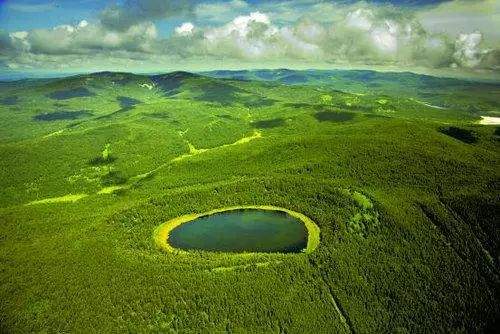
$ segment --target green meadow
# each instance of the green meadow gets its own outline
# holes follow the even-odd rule
[[[0,83],[0,332],[44,332],[273,333],[490,332],[499,327],[500,311],[500,145],[500,126],[480,124],[481,117],[500,117],[500,87],[499,83],[466,81],[410,74],[361,71],[322,71],[260,70],[252,71],[220,71],[197,74],[183,72],[155,75],[104,72],[56,79],[34,79]],[[201,251],[165,251],[155,243],[155,230],[162,224],[185,215],[241,206],[274,206],[302,214],[319,226],[320,240],[314,251],[298,253],[232,253]]]

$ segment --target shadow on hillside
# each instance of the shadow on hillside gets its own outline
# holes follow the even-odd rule
[[[79,87],[77,88],[69,89],[65,90],[61,90],[53,92],[47,95],[49,98],[57,100],[64,100],[74,98],[95,96],[95,94],[84,87]]]
[[[354,113],[344,112],[343,112],[321,111],[314,114],[314,116],[318,121],[323,122],[327,121],[328,122],[344,122],[352,120],[354,117]]]
[[[87,110],[81,110],[77,111],[57,111],[49,113],[44,113],[33,116],[33,120],[38,121],[50,121],[69,120],[73,120],[92,116],[94,114],[93,113]]]

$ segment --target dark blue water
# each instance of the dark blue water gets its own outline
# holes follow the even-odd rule
[[[243,209],[224,212],[202,217],[181,225],[171,231],[168,240],[169,244],[176,248],[188,250],[190,249],[227,252],[276,252],[289,253],[300,252],[307,247],[307,231],[304,225],[300,220],[280,211],[275,211],[252,209]]]

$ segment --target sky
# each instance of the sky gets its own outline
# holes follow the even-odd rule
[[[0,0],[0,73],[15,73],[50,74],[103,71],[164,72],[175,70],[197,71],[219,69],[268,68],[368,68],[431,73],[436,72],[464,75],[486,75],[500,78],[500,0],[387,0],[365,1],[343,0],[336,1],[292,0],[263,1],[259,0],[116,0]]]

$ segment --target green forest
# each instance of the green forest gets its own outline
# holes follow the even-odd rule
[[[46,332],[223,333],[361,333],[495,332],[500,318],[500,125],[482,125],[482,117],[500,118],[500,84],[410,74],[361,71],[327,71],[257,70],[238,73],[227,71],[143,75],[120,72],[102,72],[50,79],[29,79],[0,82],[0,333]],[[320,228],[320,243],[311,253],[219,252],[196,250],[179,252],[161,250],[154,241],[156,227],[179,216],[238,206],[273,206],[304,214]]]

